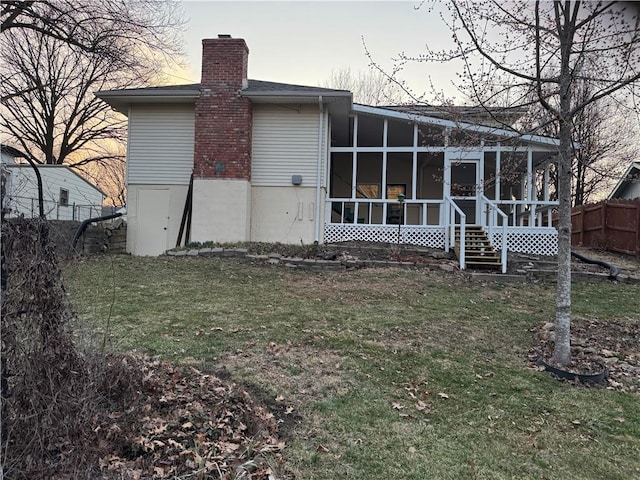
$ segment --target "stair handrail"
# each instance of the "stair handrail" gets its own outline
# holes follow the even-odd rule
[[[507,248],[508,241],[507,234],[508,216],[499,208],[497,204],[483,195],[481,195],[481,199],[482,203],[487,205],[487,234],[491,243],[493,227],[498,227],[497,215],[499,215],[502,219],[501,252],[502,273],[506,273],[507,269]]]
[[[450,247],[455,246],[455,242],[456,212],[460,218],[460,244],[459,257],[460,269],[464,270],[466,265],[465,256],[466,245],[464,240],[466,237],[466,215],[454,201],[447,195],[444,195],[446,220],[445,237],[445,251],[449,253]]]

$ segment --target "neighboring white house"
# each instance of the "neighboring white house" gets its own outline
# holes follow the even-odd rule
[[[608,197],[608,199],[631,199],[640,198],[640,161],[636,161],[631,163],[626,171]]]
[[[181,243],[180,226],[190,221],[191,240],[223,242],[252,241],[296,244],[327,243],[353,240],[408,243],[447,249],[454,243],[456,227],[480,226],[497,250],[549,254],[557,253],[557,232],[550,221],[555,208],[550,171],[556,166],[558,140],[534,135],[523,137],[508,128],[475,123],[478,117],[460,109],[458,119],[438,114],[431,109],[403,107],[376,107],[352,104],[352,92],[247,79],[248,50],[244,40],[222,36],[203,41],[202,83],[100,92],[96,95],[129,117],[127,172],[128,204],[128,251],[137,255],[157,255]]]
[[[72,220],[81,221],[101,215],[102,204],[106,194],[67,166],[63,165],[37,165],[43,183],[43,193],[44,213],[49,220]],[[38,202],[38,191],[36,175],[32,167],[27,163],[16,161],[25,155],[15,148],[2,145],[2,168],[5,185],[5,194],[3,207],[9,218],[21,216],[31,218],[39,215]]]

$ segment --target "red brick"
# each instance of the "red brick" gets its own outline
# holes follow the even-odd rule
[[[195,178],[241,179],[250,180],[251,168],[251,146],[252,110],[250,101],[239,94],[247,82],[248,49],[244,40],[228,38],[203,39],[203,50],[201,88],[200,97],[196,100],[194,170]],[[215,168],[218,162],[224,163],[224,172],[216,173]]]

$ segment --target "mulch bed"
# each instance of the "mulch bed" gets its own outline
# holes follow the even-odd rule
[[[640,393],[640,320],[632,322],[608,321],[597,320],[581,321],[574,320],[571,325],[572,341],[572,363],[566,370],[577,373],[585,374],[598,373],[605,366],[608,371],[605,388],[614,390]],[[537,345],[528,352],[528,358],[532,365],[536,366],[536,361],[541,358],[547,361],[553,357],[554,336],[553,323],[548,323],[533,330]]]

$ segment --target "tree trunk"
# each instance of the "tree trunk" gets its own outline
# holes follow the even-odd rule
[[[569,62],[571,53],[573,34],[573,27],[568,9],[563,12],[565,16],[563,24],[564,28],[559,31],[561,55],[559,82],[560,107],[559,114],[559,134],[560,146],[559,151],[558,174],[559,217],[558,222],[558,265],[556,299],[555,338],[553,360],[556,364],[564,367],[568,366],[571,360],[570,328],[571,318],[571,211],[572,161],[573,151],[572,138],[571,95],[572,73]]]
[[[571,361],[570,346],[571,299],[571,170],[571,149],[569,136],[569,148],[563,147],[563,140],[561,134],[561,149],[559,163],[559,173],[558,177],[559,195],[558,247],[558,266],[556,300],[555,339],[553,361],[560,366],[567,366]]]

